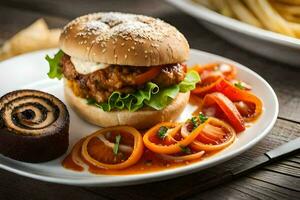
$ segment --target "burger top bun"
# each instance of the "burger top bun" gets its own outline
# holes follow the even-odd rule
[[[127,14],[112,12],[106,13],[96,13],[83,16],[75,19],[65,26],[60,38],[60,47],[64,52],[72,57],[76,57],[80,59],[92,62],[111,64],[137,66],[154,66],[167,64],[180,63],[187,60],[189,52],[189,46],[186,39],[176,28],[161,20],[141,15]]]

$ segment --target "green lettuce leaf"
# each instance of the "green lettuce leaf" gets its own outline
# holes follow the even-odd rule
[[[156,109],[157,110],[161,110],[164,108],[178,95],[179,91],[179,86],[177,85],[175,85],[170,87],[162,89],[159,93],[153,95],[150,99],[145,101],[145,104],[152,108]]]
[[[45,58],[48,61],[50,69],[47,75],[48,75],[48,77],[52,79],[56,78],[60,80],[63,76],[62,70],[60,64],[61,59],[63,55],[63,51],[60,50],[55,54],[53,58],[52,58],[47,55]]]
[[[179,84],[179,88],[180,92],[184,93],[189,91],[195,89],[196,85],[200,80],[200,78],[199,74],[195,71],[191,70],[192,71],[189,71],[186,75],[184,80],[180,83]]]
[[[157,110],[161,110],[171,103],[172,100],[177,96],[180,91],[184,93],[189,91],[195,88],[196,83],[200,81],[200,78],[197,72],[193,71],[189,71],[186,75],[183,81],[177,85],[172,86],[167,88],[159,88],[159,86],[152,82],[148,82],[144,88],[138,90],[134,93],[130,94],[123,94],[119,92],[113,92],[106,103],[98,103],[92,99],[88,99],[87,102],[88,104],[96,106],[106,111],[117,110],[121,110],[126,109],[133,112],[145,106],[146,105]]]

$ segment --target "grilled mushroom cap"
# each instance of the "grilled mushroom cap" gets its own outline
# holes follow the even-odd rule
[[[56,158],[63,154],[67,150],[69,141],[68,139],[69,125],[70,120],[68,111],[63,103],[57,98],[52,95],[40,91],[32,90],[19,90],[7,94],[0,98],[0,153],[8,157],[18,160],[28,162],[42,162],[51,160]]]

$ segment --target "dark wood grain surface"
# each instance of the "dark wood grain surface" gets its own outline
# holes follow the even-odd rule
[[[160,182],[135,186],[100,188],[92,188],[68,186],[42,182],[13,174],[0,169],[0,199],[70,199],[74,200],[83,199],[200,199],[300,199],[300,154],[282,160],[231,182],[223,184],[204,192],[197,192],[193,188],[200,188],[208,177],[234,167],[242,163],[248,162],[255,157],[281,144],[300,136],[300,69],[266,59],[239,48],[225,41],[207,30],[194,19],[160,0],[115,0],[111,1],[88,0],[84,1],[76,0],[11,0],[0,3],[0,44],[19,30],[41,17],[45,18],[51,27],[61,27],[69,20],[81,14],[98,11],[120,11],[146,14],[161,18],[177,27],[187,38],[192,48],[199,49],[230,58],[247,66],[258,73],[269,82],[274,89],[278,97],[280,105],[279,117],[274,128],[262,141],[250,150],[231,160],[212,168],[197,173],[174,179]]]

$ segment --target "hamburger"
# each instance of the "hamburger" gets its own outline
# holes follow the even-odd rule
[[[187,60],[189,53],[189,45],[186,39],[176,28],[161,20],[141,15],[108,12],[90,14],[76,18],[65,26],[61,34],[59,43],[60,49],[52,58],[47,55],[45,59],[49,62],[50,68],[48,76],[52,78],[64,79],[64,88],[65,98],[67,102],[77,114],[90,123],[104,127],[119,125],[129,125],[139,128],[146,128],[162,121],[171,121],[178,117],[188,102],[189,96],[189,91],[195,88],[195,84],[200,80],[197,73],[193,71],[187,72],[186,65],[182,63]]]

